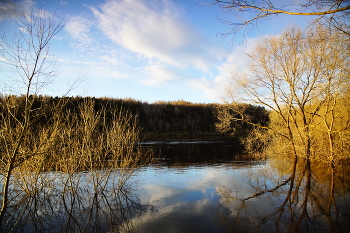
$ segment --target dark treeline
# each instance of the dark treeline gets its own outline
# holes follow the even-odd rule
[[[108,113],[114,110],[122,109],[130,112],[138,117],[139,126],[142,128],[142,134],[167,134],[172,135],[183,134],[187,135],[196,134],[213,134],[218,133],[215,128],[215,123],[217,122],[216,111],[218,104],[201,104],[188,102],[183,100],[166,102],[162,101],[158,101],[154,103],[143,102],[129,98],[127,99],[100,98],[88,97],[54,97],[38,95],[29,97],[33,99],[32,110],[34,112],[38,109],[44,110],[45,114],[40,116],[37,120],[35,124],[46,124],[54,113],[53,110],[58,102],[64,102],[64,106],[61,111],[64,111],[66,115],[75,113],[84,101],[91,99],[95,102],[95,110],[100,110],[105,107]],[[259,122],[263,121],[268,122],[268,117],[267,112],[263,108],[251,105],[241,104],[241,106],[245,105],[246,112]],[[6,98],[12,98],[13,106],[17,106],[19,115],[25,104],[25,96],[1,96],[1,102]],[[242,125],[241,129],[241,133],[246,134],[251,128],[247,125]],[[107,122],[110,116],[106,115]]]

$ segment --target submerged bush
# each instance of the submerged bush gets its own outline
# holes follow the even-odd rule
[[[128,194],[127,181],[135,170],[143,164],[151,162],[152,154],[149,150],[145,151],[138,144],[140,131],[135,117],[128,112],[123,110],[108,112],[103,108],[97,111],[94,108],[95,103],[91,100],[83,102],[74,113],[68,114],[62,110],[64,103],[53,105],[51,115],[45,124],[38,124],[34,121],[45,115],[44,108],[35,109],[35,115],[29,118],[31,123],[25,127],[16,112],[17,106],[11,104],[13,99],[9,98],[0,106],[7,111],[1,113],[1,141],[0,145],[1,157],[1,186],[4,191],[7,186],[7,197],[2,191],[2,212],[1,231],[52,231],[52,227],[59,229],[64,226],[68,226],[73,231],[86,231],[101,227],[105,230],[112,229],[118,229],[119,225],[126,221],[124,214],[131,215],[144,207],[137,204],[137,200]],[[108,113],[110,121],[105,120]]]

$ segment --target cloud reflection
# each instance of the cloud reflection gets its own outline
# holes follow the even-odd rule
[[[237,166],[233,164],[224,164],[226,165],[195,167],[190,166],[181,168],[173,167],[168,168],[162,167],[163,168],[148,167],[136,174],[136,177],[142,177],[143,184],[140,188],[141,192],[139,196],[142,204],[150,204],[155,207],[155,211],[145,213],[139,218],[133,219],[133,224],[137,232],[154,232],[154,230],[161,232],[167,232],[171,231],[180,232],[208,231],[208,229],[213,228],[211,232],[226,232],[215,217],[218,215],[219,208],[219,197],[220,193],[218,190],[222,187],[231,184],[230,188],[234,188],[233,178],[238,181],[240,187],[246,186],[246,166]],[[257,162],[256,166],[260,166]],[[248,162],[246,165],[250,166]]]

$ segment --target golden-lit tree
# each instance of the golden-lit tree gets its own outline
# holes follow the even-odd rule
[[[219,109],[218,114],[220,122],[217,126],[222,129],[227,131],[230,122],[242,121],[253,125],[259,132],[255,131],[252,135],[266,146],[265,150],[266,154],[281,156],[288,154],[294,157],[310,159],[318,159],[332,164],[337,161],[349,157],[349,110],[348,99],[349,85],[349,43],[348,38],[321,27],[315,27],[304,31],[297,28],[291,28],[276,36],[267,38],[261,41],[247,55],[249,59],[249,70],[245,73],[234,75],[233,80],[237,83],[247,96],[246,101],[266,107],[270,112],[270,125],[264,125],[256,124],[246,117],[243,111],[228,104],[226,108]],[[232,91],[227,95],[234,98],[236,92]],[[219,124],[226,121],[226,124]]]

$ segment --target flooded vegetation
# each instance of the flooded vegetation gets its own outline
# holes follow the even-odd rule
[[[76,111],[66,115],[62,109],[65,105],[57,104],[48,109],[44,107],[32,108],[33,101],[26,105],[24,118],[20,109],[10,107],[16,105],[17,98],[9,97],[1,102],[3,109],[0,116],[1,126],[1,139],[0,144],[1,158],[0,163],[1,181],[0,186],[1,190],[0,231],[5,232],[101,232],[110,231],[121,232],[125,231],[125,225],[121,230],[121,225],[143,208],[135,197],[128,181],[133,172],[143,164],[149,164],[152,160],[152,150],[141,148],[139,144],[139,129],[135,117],[126,111],[108,111],[104,108],[95,111],[93,101],[85,101],[76,107]],[[53,115],[46,121],[40,121],[40,117],[47,118],[46,111]]]
[[[350,155],[349,54],[348,33],[342,33],[320,24],[314,24],[304,30],[294,27],[287,29],[279,35],[267,37],[258,42],[248,54],[247,72],[233,74],[233,84],[227,91],[223,104],[194,104],[184,101],[162,102],[152,104],[131,100],[115,100],[107,98],[57,97],[39,96],[40,90],[52,82],[57,74],[55,62],[50,61],[49,43],[64,28],[64,23],[42,9],[30,10],[17,24],[21,28],[11,41],[3,37],[2,58],[20,78],[5,88],[7,94],[0,95],[0,232],[237,232],[350,232],[350,174],[349,161]],[[141,133],[157,137],[140,137]]]
[[[7,212],[1,225],[1,232],[112,232],[128,232],[130,227],[127,223],[129,219],[148,208],[146,205],[141,205],[131,185],[120,186],[120,180],[123,175],[115,171],[97,171],[95,172],[79,172],[75,174],[69,174],[58,172],[51,172],[40,174],[38,178],[40,182],[28,184],[27,181],[18,181],[10,187],[10,196],[11,202],[16,204],[9,206]]]
[[[348,166],[330,167],[323,164],[311,164],[302,160],[278,159],[271,159],[264,161],[249,161],[242,157],[240,149],[231,138],[210,136],[198,138],[176,138],[146,139],[139,144],[145,149],[152,147],[157,159],[136,169],[121,186],[122,170],[107,170],[85,171],[68,174],[61,172],[45,172],[37,175],[36,183],[28,183],[29,179],[15,182],[11,187],[11,200],[17,199],[16,205],[10,207],[1,230],[8,232],[164,232],[235,232],[239,231],[250,232],[348,232],[350,228],[348,220],[350,215],[350,174]],[[25,186],[32,192],[19,195],[18,189],[24,190]]]

